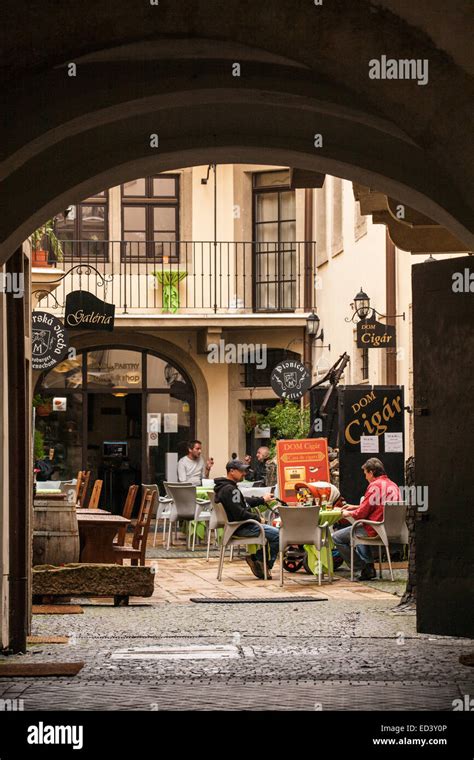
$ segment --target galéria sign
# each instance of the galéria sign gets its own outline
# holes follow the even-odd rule
[[[311,378],[308,371],[302,363],[295,360],[290,359],[281,362],[274,367],[271,376],[271,384],[272,388],[277,395],[285,399],[296,400],[300,399],[309,388],[311,382]]]
[[[44,311],[34,311],[32,315],[32,369],[43,372],[51,369],[59,363],[66,357],[68,349],[68,341],[66,332],[64,326],[60,320],[54,316]]]
[[[70,292],[66,297],[65,316],[65,326],[70,330],[78,329],[101,330],[112,331],[114,327],[115,305],[106,303],[87,291],[79,291]]]
[[[357,323],[357,348],[396,348],[396,327],[379,322],[373,314],[372,317],[367,317]]]

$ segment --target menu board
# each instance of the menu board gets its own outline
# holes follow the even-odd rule
[[[329,481],[329,467],[327,443],[326,438],[311,438],[313,439],[290,440],[277,440],[277,463],[278,481],[280,498],[289,504],[297,504],[297,499],[294,484],[298,482]]]

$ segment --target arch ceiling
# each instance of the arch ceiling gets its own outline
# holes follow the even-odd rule
[[[2,161],[0,177],[3,212],[0,224],[1,260],[5,260],[36,226],[67,205],[97,190],[151,172],[214,161],[277,164],[345,177],[396,199],[445,227],[468,248],[474,248],[473,224],[474,153],[472,144],[474,89],[472,80],[468,17],[470,2],[427,0],[416,3],[337,0],[321,5],[273,0],[260,4],[246,0],[177,0],[156,6],[119,0],[109,4],[61,4],[48,0],[29,0],[27,21],[20,25],[18,4],[5,0],[3,14],[5,41],[0,59],[0,79],[4,86],[8,116],[1,128]],[[416,58],[429,60],[429,82],[424,86],[408,80],[370,80],[367,62],[383,55],[397,59]],[[241,77],[232,77],[232,63],[241,63]],[[150,147],[150,134],[159,134],[159,148]],[[68,63],[77,64],[76,77],[68,77]],[[323,147],[314,147],[314,134],[323,136]]]

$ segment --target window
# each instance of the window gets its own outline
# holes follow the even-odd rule
[[[122,256],[132,260],[151,259],[165,263],[178,261],[179,255],[178,247],[179,233],[179,175],[165,174],[152,177],[142,178],[122,184],[122,238],[124,242]]]
[[[361,348],[361,370],[362,380],[368,380],[369,376],[369,348]]]
[[[255,173],[253,177],[254,203],[254,305],[256,311],[293,311],[296,307],[296,289],[297,277],[295,192],[289,190],[289,170],[271,172]]]
[[[62,243],[64,257],[67,261],[77,256],[87,261],[107,260],[108,216],[108,193],[104,191],[84,200],[78,204],[69,206],[64,212],[55,217],[55,231],[57,236]]]

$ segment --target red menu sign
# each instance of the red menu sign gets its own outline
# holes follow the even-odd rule
[[[301,481],[305,482],[320,481],[330,481],[327,442],[326,438],[312,438],[314,439],[291,440],[277,440],[277,455],[278,481],[280,498],[290,504],[297,502],[294,484]]]

